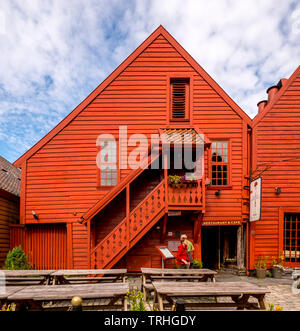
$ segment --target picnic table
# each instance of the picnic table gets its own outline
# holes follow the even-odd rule
[[[126,281],[126,277],[127,269],[90,269],[86,270],[57,270],[50,275],[53,277],[53,285],[60,284],[66,284],[79,283],[83,284],[88,282],[89,283],[109,282],[114,283],[121,281],[124,283]]]
[[[5,279],[4,277],[5,284],[6,286],[27,285],[49,285],[52,281],[52,274],[57,270],[1,270],[0,276],[0,281],[4,279],[1,278],[1,276],[3,272]]]
[[[256,285],[246,282],[205,282],[153,282],[153,286],[155,291],[154,304],[158,303],[160,312],[164,310],[164,299],[173,307],[177,299],[188,298],[204,298],[227,297],[231,298],[231,302],[220,302],[220,299],[216,302],[196,302],[195,300],[192,302],[186,302],[186,306],[199,307],[236,307],[239,309],[254,308],[258,308],[249,303],[249,299],[251,296],[257,299],[259,308],[265,310],[266,308],[265,296],[269,291]]]
[[[45,286],[41,285],[35,286],[28,286],[14,290],[12,288],[6,295],[6,300],[9,302],[13,302],[16,304],[17,310],[24,309],[25,306],[27,310],[43,310],[43,304],[56,301],[59,301],[61,306],[61,301],[68,301],[66,305],[63,306],[65,310],[69,307],[70,300],[75,296],[79,296],[84,300],[82,301],[94,299],[94,305],[89,309],[95,309],[95,307],[103,309],[119,308],[119,306],[115,304],[120,300],[122,301],[122,306],[125,311],[127,310],[127,300],[126,296],[129,289],[129,283],[121,283],[113,284],[105,283],[103,284],[85,284],[53,286]],[[54,305],[53,309],[58,309],[58,306]]]
[[[7,297],[23,289],[25,287],[23,286],[12,286],[8,287],[4,287],[0,289],[0,304],[2,305],[7,299]]]
[[[209,269],[169,269],[147,268],[141,268],[142,274],[142,288],[145,301],[147,296],[147,292],[155,291],[153,287],[152,282],[157,281],[163,281],[161,282],[168,281],[192,281],[205,282],[209,280],[212,282],[215,282],[215,275],[218,273]]]

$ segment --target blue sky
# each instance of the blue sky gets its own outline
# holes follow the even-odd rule
[[[48,132],[70,112],[95,88],[151,33],[161,24],[167,29],[200,64],[251,117],[255,116],[257,102],[266,98],[266,88],[277,83],[280,78],[289,77],[300,63],[300,2],[292,0],[253,0],[249,1],[233,0],[126,0],[0,0],[0,155],[13,162]]]

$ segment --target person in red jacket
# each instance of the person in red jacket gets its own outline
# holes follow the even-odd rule
[[[176,255],[177,261],[177,266],[180,268],[184,269],[188,269],[190,265],[190,258],[189,258],[187,245],[186,238],[183,236],[181,236],[181,243],[178,247],[177,256]]]

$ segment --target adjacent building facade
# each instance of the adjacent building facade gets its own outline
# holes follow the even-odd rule
[[[19,169],[15,167],[7,160],[0,156],[0,270],[3,265],[10,247],[10,226],[14,225],[19,223],[19,210],[20,206],[19,202],[20,198],[21,174]]]
[[[259,255],[269,256],[269,259],[283,255],[286,266],[295,267],[300,267],[300,65],[289,79],[281,79],[278,84],[268,89],[268,99],[259,103],[259,111],[253,122],[254,147],[253,152],[253,177],[262,176],[262,208],[261,221],[251,224],[249,259],[249,267],[253,269],[255,261]]]

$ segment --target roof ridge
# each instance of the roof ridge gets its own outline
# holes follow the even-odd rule
[[[110,75],[97,87],[71,112],[59,123],[41,139],[32,147],[14,162],[14,166],[21,167],[23,162],[32,156],[50,140],[55,136],[75,118],[79,114],[114,80],[145,50],[152,42],[156,40],[159,35],[163,35],[166,39],[176,50],[203,78],[223,99],[238,115],[251,126],[252,120],[233,100],[214,80],[198,63],[176,40],[161,24],[154,32],[147,37],[145,41],[140,44]]]

